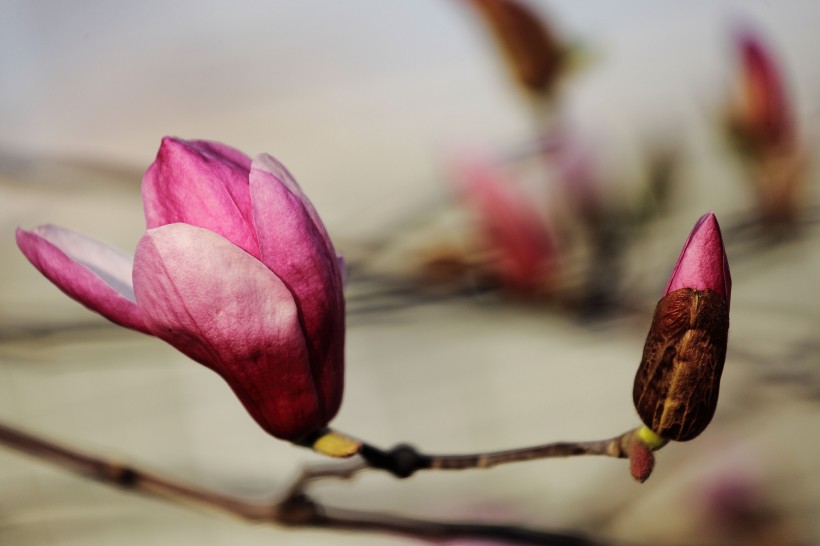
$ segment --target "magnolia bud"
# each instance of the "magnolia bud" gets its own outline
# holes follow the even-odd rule
[[[719,384],[727,349],[731,280],[719,226],[714,214],[710,212],[699,219],[682,251],[663,298],[658,302],[644,348],[642,360],[636,375],[633,391],[633,400],[641,419],[652,431],[666,439],[681,441],[691,440],[702,433],[713,417],[718,399]]]
[[[548,96],[553,92],[560,77],[567,67],[567,52],[556,36],[548,21],[530,9],[527,5],[514,0],[471,0],[467,2],[476,9],[483,17],[493,33],[500,48],[508,60],[514,76],[525,89],[537,95]]]

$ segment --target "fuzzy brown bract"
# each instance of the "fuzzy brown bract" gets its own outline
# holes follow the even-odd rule
[[[718,399],[720,379],[724,364],[728,339],[729,311],[725,298],[710,290],[695,290],[691,288],[682,288],[668,294],[658,302],[644,348],[642,360],[636,375],[633,391],[634,404],[644,423],[663,438],[679,441],[688,441],[701,434],[713,417]]]

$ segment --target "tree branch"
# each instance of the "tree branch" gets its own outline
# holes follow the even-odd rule
[[[364,461],[357,459],[334,465],[324,464],[305,468],[280,500],[271,502],[252,502],[225,494],[181,483],[114,461],[109,461],[62,446],[0,423],[0,444],[106,484],[176,503],[188,503],[219,510],[249,521],[270,523],[291,527],[303,527],[389,533],[431,540],[436,540],[468,537],[522,544],[536,544],[566,546],[585,546],[602,543],[574,534],[550,532],[512,526],[462,522],[435,522],[383,514],[375,514],[323,506],[308,496],[304,489],[311,483],[320,479],[348,479],[370,466]]]

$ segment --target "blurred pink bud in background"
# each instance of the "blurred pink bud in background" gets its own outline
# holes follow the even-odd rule
[[[790,143],[794,136],[794,128],[793,115],[780,69],[772,53],[759,34],[745,27],[735,33],[734,42],[740,70],[737,95],[730,107],[730,124],[735,134],[743,144],[758,152],[762,149],[777,148]]]
[[[489,266],[506,287],[526,292],[548,286],[557,266],[557,249],[553,236],[535,202],[504,172],[501,166],[482,156],[473,154],[468,156],[463,155],[455,161],[452,167],[459,194],[474,212],[480,227],[484,246],[490,254]]]

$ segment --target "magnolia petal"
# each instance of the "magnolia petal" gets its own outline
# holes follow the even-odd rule
[[[336,253],[322,223],[310,202],[287,171],[269,154],[255,157],[250,174],[251,197],[254,210],[254,219],[260,247],[260,258],[290,289],[296,302],[306,337],[314,377],[318,378],[324,410],[331,418],[340,407],[343,388],[344,344],[344,316],[343,283]]]
[[[31,231],[16,229],[17,245],[33,265],[62,291],[91,310],[122,326],[144,332],[148,331],[135,301],[131,279],[132,259],[123,253],[99,241],[76,232],[52,225],[41,225]]]
[[[254,256],[258,256],[258,246],[253,228],[252,210],[248,185],[248,176],[251,160],[239,151],[219,143],[204,141],[186,141],[165,136],[162,142],[155,161],[148,169],[143,179],[142,190],[147,229],[178,222],[205,228],[221,235]]]
[[[668,294],[681,288],[691,288],[695,290],[711,290],[725,298],[729,304],[731,296],[731,277],[720,228],[714,213],[710,211],[699,218],[692,230],[681,252],[667,286],[664,295]]]
[[[254,419],[266,430],[279,438],[295,440],[324,426],[331,417],[323,413],[319,403],[296,306],[291,293],[282,281],[262,263],[221,236],[208,230],[184,224],[171,224],[147,231],[138,244],[134,269],[134,286],[138,304],[152,333],[166,341],[182,352],[217,372],[228,382]]]
[[[282,184],[294,195],[300,200],[313,225],[324,241],[330,253],[334,253],[332,242],[326,229],[320,217],[311,202],[305,194],[298,183],[285,166],[271,155],[267,154],[260,154],[253,159],[252,168],[271,174],[277,180]]]

